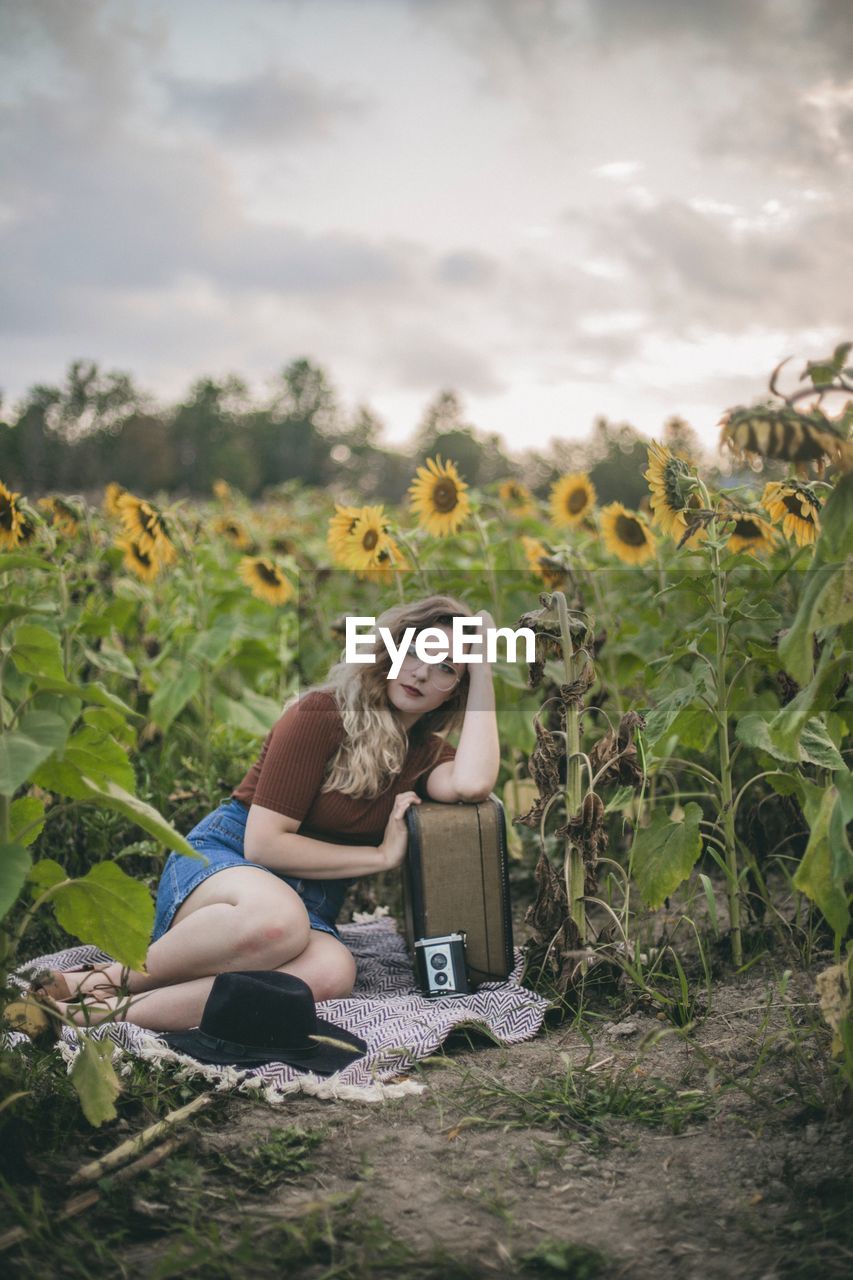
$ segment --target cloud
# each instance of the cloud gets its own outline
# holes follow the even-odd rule
[[[351,89],[326,87],[312,74],[293,69],[285,73],[272,67],[260,74],[229,82],[202,82],[174,76],[161,77],[176,115],[194,120],[221,138],[253,145],[277,144],[287,139],[327,137],[338,125],[364,113],[369,102],[366,96]]]

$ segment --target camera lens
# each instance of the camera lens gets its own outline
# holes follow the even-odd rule
[[[433,969],[442,969],[446,968],[448,963],[447,956],[442,953],[436,953],[430,957],[430,964]]]
[[[441,986],[448,984],[448,975],[443,972],[439,972],[434,975],[434,981],[436,985]]]

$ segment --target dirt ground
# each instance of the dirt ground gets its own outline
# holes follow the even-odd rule
[[[314,1213],[355,1218],[369,1225],[359,1269],[311,1264],[277,1273],[274,1258],[247,1259],[244,1275],[371,1275],[371,1233],[376,1243],[375,1269],[385,1275],[382,1252],[397,1243],[408,1251],[403,1274],[462,1276],[535,1274],[648,1278],[761,1278],[850,1275],[853,1256],[843,1205],[850,1158],[849,1128],[827,1096],[826,1063],[809,1033],[815,990],[805,975],[787,981],[768,967],[715,987],[709,1016],[686,1038],[671,1032],[651,1010],[636,1009],[614,1022],[600,1016],[593,1035],[564,1025],[512,1049],[458,1042],[422,1069],[423,1095],[379,1104],[336,1103],[300,1097],[278,1109],[235,1100],[201,1139],[201,1152],[224,1154],[235,1163],[286,1124],[322,1134],[307,1175],[242,1203],[243,1211],[297,1223]],[[543,1080],[564,1080],[572,1063],[576,1082],[596,1084],[583,1120],[572,1120],[555,1104],[532,1122],[507,1110],[537,1095]],[[597,1090],[615,1078],[627,1089],[656,1090],[673,1112],[664,1126],[639,1119],[630,1105],[623,1118],[609,1112]],[[130,1275],[151,1275],[163,1250],[150,1244],[130,1248],[124,1258]],[[228,1202],[214,1184],[211,1210],[228,1218]],[[574,1255],[567,1245],[589,1246],[601,1256]],[[129,1198],[132,1211],[145,1214],[138,1192]]]

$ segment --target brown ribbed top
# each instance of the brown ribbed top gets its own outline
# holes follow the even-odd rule
[[[401,771],[384,793],[374,798],[356,798],[336,792],[319,793],[329,760],[341,744],[344,733],[340,712],[333,694],[315,690],[307,693],[285,711],[267,736],[259,757],[231,795],[248,807],[253,803],[300,820],[299,833],[336,843],[380,845],[396,794],[413,789],[426,798],[425,778],[437,764],[454,759],[455,749],[436,734],[413,740]]]

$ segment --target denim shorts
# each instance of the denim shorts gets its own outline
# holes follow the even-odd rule
[[[152,942],[162,936],[170,926],[178,909],[193,890],[216,872],[233,867],[251,867],[282,880],[296,891],[306,907],[311,928],[340,937],[334,924],[352,880],[317,880],[290,877],[245,859],[243,847],[248,808],[239,801],[230,798],[202,819],[187,836],[187,840],[207,861],[197,860],[172,851],[167,859],[158,887]]]

